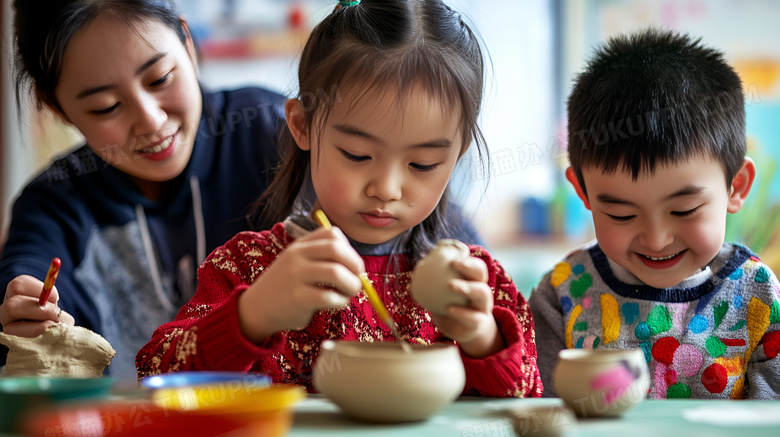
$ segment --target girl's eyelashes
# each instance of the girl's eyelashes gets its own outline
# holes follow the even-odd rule
[[[420,172],[429,172],[435,170],[436,168],[439,164],[438,163],[429,165],[425,165],[413,163],[410,163],[410,166],[416,170]]]
[[[366,162],[372,158],[369,156],[354,155],[342,149],[339,149],[340,153],[347,159],[353,162],[360,163]],[[426,165],[415,163],[409,163],[410,167],[419,172],[429,172],[434,170],[438,167],[439,163],[432,164]]]
[[[684,211],[672,211],[671,214],[680,217],[686,217],[691,215],[695,213],[701,206],[697,206],[697,207],[690,210]]]
[[[339,149],[342,155],[347,159],[354,162],[361,163],[359,162],[364,162],[370,159],[370,157],[368,156],[359,156],[349,153],[342,149]]]
[[[121,104],[118,102],[113,105],[107,108],[97,110],[89,111],[93,114],[98,115],[103,115],[111,113],[116,108]]]

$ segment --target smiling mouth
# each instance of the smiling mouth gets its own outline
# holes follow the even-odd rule
[[[642,254],[641,254],[643,257],[652,261],[664,261],[672,259],[680,255],[683,251],[677,253],[661,257],[654,257]]]
[[[155,146],[150,148],[140,149],[141,152],[151,154],[162,152],[162,151],[167,149],[173,143],[174,136],[172,135],[167,139],[159,144]]]

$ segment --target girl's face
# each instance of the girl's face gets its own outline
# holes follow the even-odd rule
[[[190,158],[201,113],[202,105],[196,73],[194,51],[189,38],[186,47],[172,30],[158,21],[150,21],[132,28],[121,21],[101,15],[74,34],[65,51],[60,78],[55,91],[55,96],[62,109],[61,116],[81,131],[91,149],[108,163],[133,177],[140,182],[158,182],[170,180],[182,173]]]
[[[375,90],[361,95],[350,89],[333,105],[321,136],[296,129],[302,109],[297,99],[298,111],[292,111],[291,128],[300,148],[311,151],[311,175],[317,198],[317,205],[347,236],[359,242],[373,244],[386,242],[420,223],[432,213],[442,196],[454,167],[463,149],[458,111],[444,107],[424,89],[411,89],[404,102],[399,102],[395,90]]]

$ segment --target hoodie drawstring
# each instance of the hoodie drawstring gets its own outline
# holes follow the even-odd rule
[[[143,208],[141,204],[135,204],[135,211],[137,216],[145,254],[150,267],[154,291],[162,305],[164,305],[166,310],[170,312],[179,310],[171,301],[168,296],[164,293],[156,256],[155,256],[151,237]]]
[[[202,197],[199,185],[199,179],[195,176],[190,177],[190,184],[193,202],[193,211],[195,222],[197,250],[197,257],[196,261],[198,266],[204,262],[206,258],[206,240],[205,233],[204,216],[202,204]]]

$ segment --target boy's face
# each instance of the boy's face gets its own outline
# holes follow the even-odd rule
[[[724,241],[726,214],[738,211],[748,193],[755,174],[754,164],[748,157],[733,182],[727,185],[722,165],[709,157],[693,157],[687,161],[658,166],[652,174],[642,173],[637,180],[621,170],[608,175],[595,168],[583,168],[583,177],[587,193],[585,197],[571,169],[567,170],[567,175],[593,216],[595,231],[600,247],[609,258],[629,271],[645,284],[658,288],[672,287],[699,271],[715,257]]]

